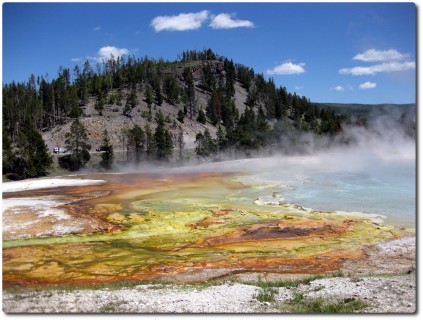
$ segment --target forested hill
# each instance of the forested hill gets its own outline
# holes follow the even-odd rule
[[[39,147],[35,151],[30,145],[46,145],[45,151],[49,157],[54,147],[64,147],[75,158],[82,147],[73,140],[82,139],[85,144],[85,159],[98,147],[107,143],[116,156],[120,152],[121,160],[132,162],[151,161],[171,161],[186,159],[189,152],[195,150],[195,156],[212,159],[216,153],[235,152],[246,154],[268,148],[287,152],[287,140],[294,140],[301,132],[312,132],[319,135],[336,135],[340,130],[344,115],[337,115],[332,109],[321,108],[306,98],[287,92],[286,87],[276,87],[272,79],[266,80],[263,74],[256,74],[253,69],[217,55],[209,49],[201,51],[185,51],[174,61],[157,60],[152,58],[117,57],[92,66],[88,60],[81,67],[75,66],[72,70],[60,67],[56,78],[31,75],[27,82],[3,84],[3,173],[11,172],[23,177],[40,175],[48,172],[49,166],[39,170],[32,167],[40,165],[38,160],[44,156]],[[87,161],[80,160],[68,168],[77,169]],[[42,163],[50,163],[44,159]]]

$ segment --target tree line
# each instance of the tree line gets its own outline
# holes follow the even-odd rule
[[[329,109],[321,109],[304,97],[289,93],[284,86],[277,88],[272,79],[266,80],[262,74],[256,74],[252,69],[215,54],[210,48],[202,51],[184,51],[176,61],[157,60],[148,57],[136,58],[134,56],[114,57],[92,66],[88,60],[80,68],[77,64],[72,70],[60,67],[56,78],[31,75],[28,82],[3,84],[3,153],[10,156],[3,159],[3,174],[16,167],[16,162],[23,164],[25,158],[41,158],[40,154],[22,155],[27,151],[25,146],[30,142],[29,134],[43,141],[39,132],[52,130],[55,126],[77,121],[83,115],[84,107],[91,101],[95,101],[95,107],[101,115],[106,105],[122,106],[124,116],[130,117],[132,110],[139,104],[137,93],[142,92],[148,105],[147,119],[153,122],[152,105],[160,109],[155,118],[157,125],[155,132],[148,128],[128,129],[127,135],[131,145],[129,154],[138,161],[144,153],[143,159],[164,161],[171,158],[173,147],[178,146],[181,154],[183,141],[174,141],[166,126],[160,107],[164,101],[178,108],[177,122],[182,126],[185,116],[204,124],[209,123],[217,128],[219,137],[214,139],[221,150],[236,148],[240,150],[257,149],[282,142],[281,136],[293,131],[310,131],[318,134],[331,135],[340,131],[343,118]],[[235,103],[235,85],[238,81],[248,94],[245,103],[245,111],[241,114]],[[28,169],[33,165],[27,164],[26,173],[20,172],[20,176],[28,177],[41,175],[46,173],[52,163],[45,158],[41,170]],[[205,110],[199,107],[196,95],[199,88],[205,91],[210,97]],[[198,138],[197,148],[202,144],[201,134],[208,141],[210,133],[200,132]],[[68,166],[76,168],[83,165],[84,157],[80,155],[82,163]]]

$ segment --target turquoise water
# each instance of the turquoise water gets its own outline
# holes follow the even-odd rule
[[[296,204],[319,211],[336,211],[357,212],[382,215],[384,223],[403,227],[416,227],[416,163],[414,159],[409,157],[382,157],[373,154],[364,156],[358,156],[352,153],[344,154],[327,154],[318,156],[281,157],[230,161],[219,163],[208,169],[226,171],[244,171],[240,180],[255,187],[255,196],[271,199],[277,194],[277,200]]]
[[[303,157],[305,158],[279,159],[279,165],[273,165],[259,173],[253,175],[248,178],[260,182],[275,183],[269,187],[271,191],[280,194],[284,201],[301,205],[314,210],[325,211],[336,211],[359,212],[371,214],[377,214],[385,216],[384,223],[407,227],[415,227],[416,223],[416,164],[413,160],[390,161],[380,161],[356,167],[352,170],[347,170],[342,166],[337,167],[333,165],[323,166],[321,159]]]
[[[401,168],[388,166],[383,169],[386,174],[364,172],[348,173],[338,172],[334,173],[320,172],[309,173],[306,181],[291,185],[292,189],[282,189],[281,193],[287,202],[299,203],[306,207],[310,207],[316,210],[359,212],[385,215],[385,223],[408,227],[414,227],[416,218],[416,196],[415,169],[405,166]]]

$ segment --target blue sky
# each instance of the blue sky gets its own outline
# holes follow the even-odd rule
[[[138,57],[145,56],[175,60],[182,50],[211,48],[216,53],[253,68],[256,73],[263,73],[266,78],[272,77],[277,85],[286,87],[289,92],[294,92],[315,102],[364,103],[412,103],[416,101],[416,6],[412,3],[207,3],[4,3],[2,9],[3,24],[2,33],[3,83],[27,81],[30,75],[49,75],[50,80],[55,77],[60,66],[73,69],[76,64],[82,65],[87,58],[93,65],[104,57],[128,54]]]

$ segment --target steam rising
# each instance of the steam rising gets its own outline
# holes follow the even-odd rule
[[[251,195],[260,199],[272,199],[276,193],[282,200],[316,210],[327,211],[343,211],[361,215],[385,217],[385,223],[408,227],[415,227],[416,199],[416,107],[404,108],[389,108],[376,108],[370,115],[366,125],[344,124],[342,132],[334,138],[309,133],[288,135],[285,138],[283,151],[263,150],[247,159],[234,151],[220,156],[220,161],[204,163],[192,162],[176,168],[154,167],[141,167],[147,172],[168,172],[188,174],[192,173],[211,172],[235,173],[239,180],[253,187]],[[355,123],[355,118],[349,123]]]
[[[251,172],[295,170],[296,165],[305,166],[315,171],[330,172],[351,172],[363,170],[376,170],[382,163],[406,163],[415,167],[416,155],[416,107],[388,107],[383,108],[377,107],[371,112],[366,125],[356,125],[357,118],[351,117],[351,124],[344,123],[341,133],[334,137],[318,135],[310,132],[300,134],[296,131],[288,132],[280,137],[279,144],[256,152],[250,152],[247,157],[245,151],[233,150],[218,154],[214,162],[199,162],[196,158],[181,165],[153,165],[145,163],[133,167],[126,165],[119,170],[123,172],[137,171],[142,172],[176,172],[191,173],[207,171],[222,172]],[[286,164],[292,160],[292,168]]]

